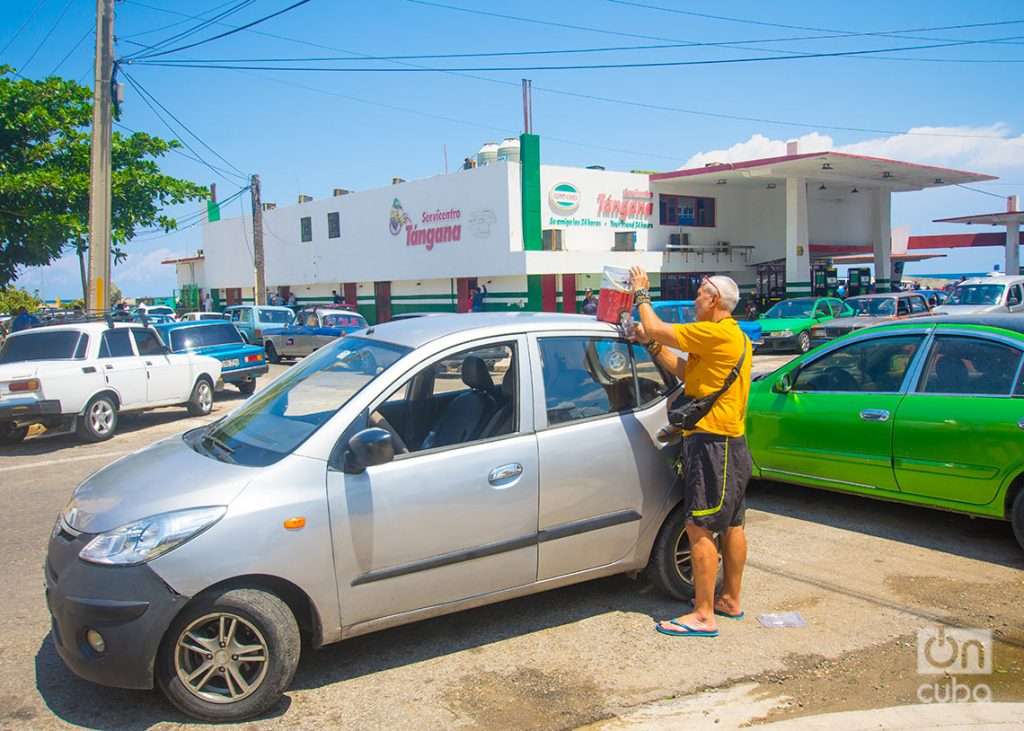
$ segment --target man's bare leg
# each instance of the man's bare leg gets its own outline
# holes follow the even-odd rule
[[[723,558],[723,589],[721,594],[714,604],[714,608],[732,615],[738,615],[741,610],[741,588],[742,576],[747,556],[747,544],[743,526],[734,526],[726,530],[721,539]]]
[[[717,622],[713,612],[715,587],[718,564],[718,551],[713,538],[713,533],[692,523],[687,523],[686,528],[691,550],[691,563],[695,592],[694,611],[674,619],[677,624],[708,631],[717,629]],[[679,629],[666,621],[660,624],[667,629]]]

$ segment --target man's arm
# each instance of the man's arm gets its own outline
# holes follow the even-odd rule
[[[641,323],[648,337],[663,346],[678,347],[678,340],[675,330],[672,326],[661,321],[649,301],[639,303],[638,307]],[[641,267],[631,267],[631,282],[634,290],[648,290],[650,285],[647,273]]]
[[[635,339],[641,344],[647,346],[655,362],[681,380],[685,378],[686,359],[682,358],[676,351],[657,342],[651,347],[651,340],[645,330],[644,326],[640,323],[635,330]]]

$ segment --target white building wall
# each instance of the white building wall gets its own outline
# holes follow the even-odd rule
[[[852,193],[852,187],[844,186],[840,188],[832,185],[822,192],[817,185],[810,184],[807,191],[810,244],[872,244],[874,240],[872,229],[873,212],[872,201],[876,191],[861,189],[856,193]],[[888,241],[884,244],[890,246]]]

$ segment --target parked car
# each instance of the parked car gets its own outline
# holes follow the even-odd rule
[[[1010,312],[1015,313],[1024,313],[1024,276],[994,274],[984,277],[968,279],[960,283],[953,289],[945,303],[936,308],[936,312],[957,315],[963,315]]]
[[[282,328],[292,324],[295,320],[295,312],[290,308],[284,306],[262,305],[234,305],[226,308],[224,314],[237,328],[247,343],[256,344],[263,344],[264,331]]]
[[[1024,547],[1024,385],[1024,318],[1011,315],[922,318],[876,327],[844,337],[796,360],[752,384],[747,421],[747,434],[757,477],[939,508],[979,516],[1011,521],[1018,541]]]
[[[137,314],[133,315],[130,321],[140,323],[147,326],[177,322],[175,318],[162,312],[143,312],[139,311]]]
[[[214,386],[220,377],[221,367],[219,360],[199,355],[170,353],[153,329],[137,325],[109,325],[102,321],[38,327],[9,335],[0,352],[0,443],[10,444],[24,440],[30,425],[38,423],[50,428],[74,429],[80,438],[89,441],[107,440],[116,433],[120,413],[181,404],[193,415],[205,415],[212,409]]]
[[[915,293],[923,295],[930,308],[936,307],[944,303],[948,298],[949,294],[950,293],[944,290],[926,289],[914,290]]]
[[[171,307],[164,305],[149,305],[141,304],[131,313],[134,321],[141,321],[141,315],[145,315],[149,320],[154,321],[158,316],[167,318],[171,321],[177,321],[176,311]]]
[[[159,325],[155,328],[172,353],[191,353],[214,357],[221,362],[221,377],[224,382],[234,385],[244,395],[250,395],[255,392],[256,378],[267,373],[268,369],[263,350],[260,346],[246,344],[235,326],[229,322],[221,321],[183,322]]]
[[[693,300],[659,300],[651,302],[655,312],[661,320],[668,323],[679,324],[695,322],[695,304]],[[741,329],[754,344],[759,346],[763,341],[762,324],[755,320],[737,320],[737,322]],[[633,320],[639,322],[639,313],[635,307],[633,313]]]
[[[183,315],[180,319],[180,321],[187,321],[191,322],[195,321],[222,320],[231,319],[226,313],[212,312],[191,312]]]
[[[679,483],[654,435],[666,423],[668,400],[679,392],[677,381],[657,368],[643,347],[623,341],[615,327],[576,315],[530,314],[435,317],[386,324],[330,342],[221,420],[152,445],[114,463],[81,484],[58,519],[49,544],[45,575],[56,651],[76,674],[100,684],[129,688],[159,687],[179,709],[197,718],[222,721],[249,718],[272,706],[292,681],[306,632],[313,647],[439,615],[604,576],[647,569],[657,584],[676,598],[693,596]],[[497,379],[477,354],[481,348],[505,348],[512,365]],[[455,358],[463,360],[461,385],[437,376],[437,363]],[[635,365],[614,377],[605,365],[614,356]]]
[[[815,324],[810,331],[811,345],[816,346],[863,328],[897,319],[926,316],[930,314],[930,309],[923,294],[914,292],[860,295],[844,300],[846,312],[824,324]]]
[[[368,327],[368,323],[364,317],[353,310],[334,307],[317,306],[301,309],[294,322],[286,327],[264,331],[264,345],[268,360],[272,363],[279,363],[281,358],[292,358],[303,357],[341,336]]]
[[[763,343],[757,350],[762,351],[794,351],[805,354],[811,347],[810,329],[818,324],[840,316],[846,311],[842,300],[834,297],[800,297],[784,300],[775,304],[759,318],[763,333]]]

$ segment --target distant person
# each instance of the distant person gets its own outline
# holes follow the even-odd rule
[[[202,309],[206,312],[212,312],[213,308],[212,296],[209,291],[204,293],[203,300],[203,305]]]
[[[837,288],[836,294],[840,298],[845,300],[846,294],[846,287],[844,284],[840,284]]]
[[[287,302],[287,306],[294,308],[297,304],[297,300],[295,294],[290,292],[288,296]]]
[[[591,288],[586,289],[582,305],[582,314],[587,315],[596,315],[598,310],[598,301]]]
[[[471,306],[470,308],[472,312],[482,312],[484,307],[483,301],[488,292],[485,285],[471,287]]]
[[[40,324],[40,320],[34,315],[28,313],[26,308],[23,306],[18,309],[18,311],[11,324],[11,333],[27,329]]]
[[[341,295],[336,290],[332,290],[332,303],[336,305],[344,305],[345,303],[344,297]]]

